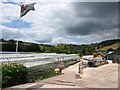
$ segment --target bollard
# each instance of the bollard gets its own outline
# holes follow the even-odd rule
[[[83,74],[82,62],[79,62],[79,69],[78,73]]]
[[[83,74],[83,70],[82,63],[82,59],[80,58],[79,66],[78,71],[78,73],[76,73],[76,79],[81,79],[81,77],[82,79],[81,74]]]

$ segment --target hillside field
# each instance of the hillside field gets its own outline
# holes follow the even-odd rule
[[[120,47],[120,43],[115,43],[117,44],[114,44],[101,48],[100,51],[106,51],[111,48],[114,50],[115,50]]]

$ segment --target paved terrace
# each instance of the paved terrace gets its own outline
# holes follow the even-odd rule
[[[91,67],[86,68],[83,70],[82,79],[76,79],[75,76],[76,78],[76,73],[78,69],[78,64],[74,64],[76,65],[73,65],[63,70],[64,74],[50,78],[40,81],[39,80],[33,83],[29,83],[21,85],[11,87],[11,89],[14,88],[30,88],[28,89],[32,88],[36,89],[41,88],[118,88],[118,64],[108,64],[95,68],[89,68]]]

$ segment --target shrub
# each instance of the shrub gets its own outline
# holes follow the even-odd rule
[[[24,66],[21,64],[11,63],[9,64],[3,64],[2,67],[2,86],[3,88],[15,85],[26,83],[27,81],[28,69]]]

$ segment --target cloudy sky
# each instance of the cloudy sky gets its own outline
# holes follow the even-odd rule
[[[35,9],[35,11],[31,11],[21,18],[20,23],[20,29],[19,40],[33,42],[45,44],[56,44],[60,43],[75,44],[82,44],[99,42],[105,40],[118,38],[118,10],[117,3],[115,2],[74,2],[71,0],[71,2],[64,2],[64,0],[60,2],[49,2],[51,1],[42,2],[39,0],[2,0],[0,3],[2,14],[0,17],[1,19],[0,28],[2,31],[2,38],[7,39],[17,39],[17,33],[19,21],[20,11],[20,7],[19,5],[7,4],[2,3],[4,2],[8,2],[8,1],[17,3],[24,2],[22,3],[27,3],[36,2]]]

